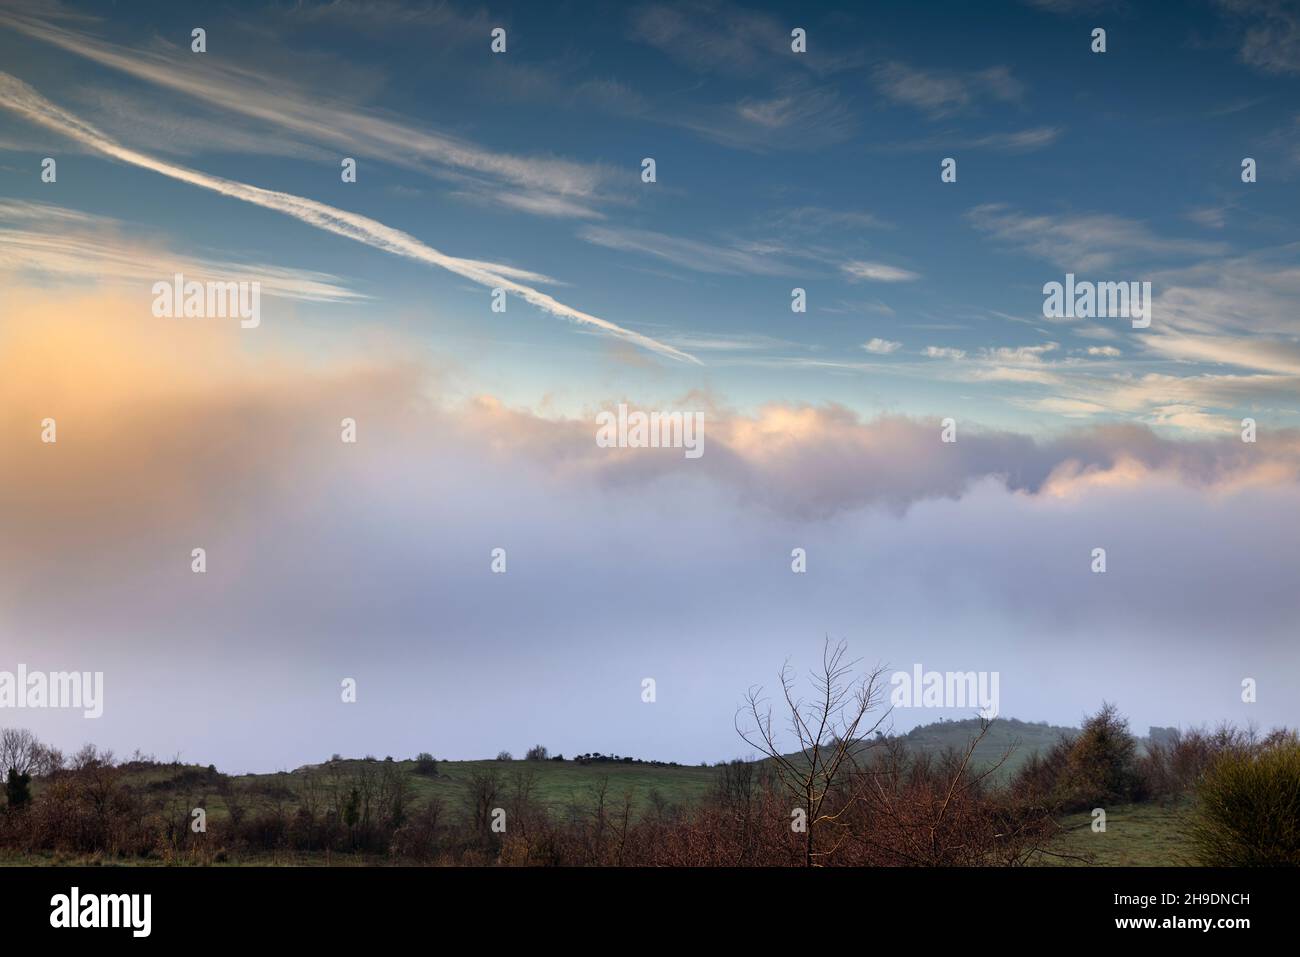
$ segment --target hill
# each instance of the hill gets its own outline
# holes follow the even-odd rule
[[[999,718],[994,720],[973,753],[973,767],[981,770],[1002,762],[992,779],[1000,784],[1007,781],[1032,754],[1046,750],[1056,744],[1062,737],[1071,738],[1078,733],[1078,729],[1051,725],[1045,722],[1026,722],[1011,718]],[[963,753],[980,731],[980,719],[974,718],[954,721],[941,721],[917,727],[906,733],[859,742],[863,752],[891,740],[902,743],[910,754],[938,757],[950,750]]]
[[[977,766],[986,767],[1006,757],[997,775],[999,780],[1006,780],[1034,753],[1047,750],[1064,737],[1071,738],[1078,733],[1078,729],[1051,725],[1045,722],[1026,722],[1011,718],[998,718],[991,723],[988,732],[978,745],[973,756]],[[943,721],[917,727],[901,737],[911,752],[939,754],[950,748],[962,752],[979,733],[979,719]]]

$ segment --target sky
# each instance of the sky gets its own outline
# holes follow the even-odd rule
[[[701,2],[494,5],[361,0],[196,4],[0,1],[0,667],[104,672],[103,717],[50,709],[1,715],[72,751],[84,741],[244,771],[289,768],[336,753],[471,758],[534,745],[693,762],[745,755],[732,721],[745,690],[816,663],[828,635],[870,667],[999,672],[1003,715],[1068,725],[1113,700],[1141,734],[1151,725],[1299,724],[1300,410],[1300,5],[1275,0],[796,5]],[[155,316],[153,286],[173,277],[261,283],[261,321]],[[598,445],[597,415],[619,407],[703,415],[704,453]],[[1151,283],[1151,321],[1046,318],[1044,284],[1079,281]],[[897,731],[970,709],[900,708],[891,717]]]

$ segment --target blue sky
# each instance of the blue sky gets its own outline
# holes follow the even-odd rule
[[[474,756],[531,744],[710,761],[733,753],[732,699],[787,658],[815,660],[823,634],[846,637],[873,661],[1002,670],[1006,714],[1068,723],[1115,696],[1138,725],[1254,718],[1293,723],[1300,434],[1300,10],[1276,1],[844,5],[650,2],[633,6],[381,2],[80,4],[0,1],[0,426],[13,466],[0,488],[16,529],[1,546],[0,624],[31,665],[104,667],[117,700],[96,730],[116,744],[265,769],[351,749]],[[259,278],[267,296],[258,330],[151,319],[149,286],[178,272]],[[699,460],[594,447],[594,413],[615,403],[706,412],[706,454]],[[1153,283],[1154,321],[1044,319],[1042,286],[1070,272],[1095,281]],[[361,669],[385,707],[340,716],[331,689]],[[1243,674],[1269,674],[1277,684],[1252,713],[1235,694]],[[32,443],[31,423],[59,412],[61,460]],[[186,556],[197,541],[215,555],[207,593],[195,591]],[[356,415],[364,438],[351,459],[339,458],[336,422]],[[229,687],[245,689],[227,730],[206,729]],[[516,555],[504,581],[484,575],[489,547]],[[663,705],[648,719],[638,683],[659,674]],[[1088,553],[1111,545],[1108,577],[1088,575]],[[86,732],[54,715],[42,731],[72,739]],[[957,446],[938,446],[942,417],[960,420]],[[789,573],[792,546],[812,554],[807,578]],[[491,312],[491,287],[511,284],[506,314]],[[1257,445],[1238,438],[1245,416],[1259,421]],[[340,181],[342,157],[358,160],[357,183]],[[957,159],[957,183],[940,182],[942,158]],[[791,288],[807,290],[807,313],[791,312]],[[190,52],[192,28],[206,29],[207,53]],[[57,158],[57,182],[41,182],[42,158]],[[792,28],[807,30],[807,53],[790,51]],[[1241,182],[1242,158],[1257,160],[1258,182]],[[1107,52],[1090,52],[1093,28],[1107,30]],[[641,182],[642,158],[655,158],[657,183]],[[493,28],[507,30],[507,52],[491,53]],[[411,728],[443,727],[433,744]]]
[[[357,324],[419,322],[431,346],[462,352],[489,387],[526,402],[543,390],[573,410],[613,380],[665,394],[714,389],[745,408],[769,400],[838,401],[854,409],[944,416],[958,407],[990,424],[1050,432],[1077,419],[1139,421],[1166,428],[1223,429],[1252,409],[1294,426],[1294,403],[1278,402],[1274,378],[1245,389],[1240,376],[1296,374],[1296,331],[1268,320],[1269,303],[1243,302],[1242,330],[1277,339],[1287,359],[1228,363],[1212,344],[1191,352],[1162,333],[1224,324],[1212,311],[1223,278],[1193,272],[1234,258],[1261,271],[1254,297],[1291,294],[1299,146],[1293,40],[1278,28],[1273,50],[1252,47],[1251,32],[1272,24],[1269,4],[1109,5],[943,5],[933,14],[900,4],[872,17],[808,5],[793,19],[778,7],[650,4],[595,19],[576,6],[541,9],[333,3],[217,6],[202,15],[210,52],[188,52],[195,14],[175,5],[138,4],[84,21],[81,8],[18,7],[0,41],[12,73],[126,145],[218,175],[315,199],[375,218],[453,255],[512,265],[554,278],[559,300],[687,351],[704,365],[610,363],[610,342],[588,340],[523,304],[503,317],[489,313],[486,291],[448,275],[89,153],[64,158],[59,201],[127,224],[175,249],[329,273],[367,301],[302,307],[284,334],[318,338]],[[1112,322],[1044,322],[1041,286],[1069,271],[1105,282],[1155,278],[1156,297],[1190,299],[1145,337]],[[58,154],[67,142],[7,115],[3,137],[34,152]],[[469,162],[400,142],[405,134],[453,137]],[[48,199],[39,181],[16,173],[11,150],[6,188],[13,198]],[[344,154],[360,160],[359,182],[343,185],[336,166]],[[508,30],[508,52],[493,56],[484,37],[498,24]],[[789,51],[790,25],[810,31],[806,55]],[[1241,157],[1258,160],[1259,183],[1240,183]],[[958,159],[958,183],[940,183],[939,160]],[[367,121],[385,122],[396,143],[365,136]],[[808,313],[789,311],[792,287],[808,289]],[[642,157],[657,159],[658,183],[639,182]],[[1107,53],[1090,52],[1092,26],[1108,29]],[[859,278],[858,262],[888,268],[887,279]],[[1037,383],[1005,372],[1029,365]],[[292,107],[296,126],[274,118]],[[1170,376],[1178,396],[1159,394]]]

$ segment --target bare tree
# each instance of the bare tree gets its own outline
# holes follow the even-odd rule
[[[408,808],[410,789],[405,774],[392,762],[384,762],[379,776],[377,800],[380,821],[386,829],[395,829],[405,822]]]
[[[21,775],[37,771],[42,758],[43,747],[33,733],[26,729],[18,728],[7,728],[0,732],[0,775],[13,768]]]
[[[621,796],[621,800],[613,824],[615,842],[614,855],[614,862],[616,866],[623,866],[633,823],[634,799],[632,788],[626,788]]]
[[[585,801],[575,801],[569,808],[570,821],[583,842],[586,859],[594,863],[604,863],[605,834],[609,826],[610,788],[609,776],[604,774],[587,786]]]
[[[232,824],[237,828],[241,825],[245,818],[248,805],[245,792],[229,775],[222,775],[218,777],[217,790],[225,805]]]
[[[49,777],[64,769],[66,760],[62,751],[52,746],[40,745],[35,766],[35,776]]]
[[[788,754],[778,743],[771,708],[759,687],[750,688],[736,716],[736,729],[744,741],[770,759],[779,782],[795,798],[803,812],[804,865],[811,867],[833,853],[838,844],[819,851],[815,842],[819,827],[839,824],[841,816],[859,796],[852,792],[828,804],[828,799],[841,786],[856,762],[857,754],[871,746],[863,740],[879,728],[891,711],[887,710],[868,727],[868,715],[879,707],[885,691],[881,680],[885,669],[880,665],[860,678],[853,677],[859,662],[846,660],[847,644],[842,641],[832,646],[828,638],[824,645],[822,666],[811,678],[815,696],[808,702],[796,695],[796,676],[788,661],[779,674],[783,700],[789,715],[789,727],[798,748]]]
[[[866,784],[859,792],[861,825],[853,829],[853,840],[876,859],[889,865],[936,866],[985,866],[996,863],[1014,865],[1026,862],[1043,834],[1044,814],[1019,811],[988,800],[987,786],[1017,747],[1011,743],[996,760],[977,767],[975,756],[993,721],[981,716],[977,732],[961,750],[951,748],[938,755],[910,755],[902,739],[888,739],[878,759],[870,769],[855,772],[855,780]]]
[[[113,751],[109,749],[100,750],[92,743],[87,743],[71,758],[71,765],[74,770],[81,771],[88,769],[109,768],[115,767],[117,762]]]
[[[485,839],[490,835],[493,812],[498,805],[502,787],[500,775],[496,768],[477,768],[472,770],[464,785],[462,805],[473,831],[481,838]]]
[[[538,776],[535,770],[515,770],[510,776],[507,801],[509,818],[513,828],[527,837],[530,825],[544,813],[537,800]]]

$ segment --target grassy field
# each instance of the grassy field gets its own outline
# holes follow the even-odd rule
[[[417,773],[415,761],[392,761],[409,786],[410,805],[418,806],[437,796],[452,810],[458,809],[467,782],[476,771],[496,771],[507,794],[519,775],[532,775],[532,797],[558,815],[575,805],[589,805],[598,788],[604,785],[608,804],[621,805],[624,794],[630,795],[636,813],[650,809],[655,792],[667,803],[687,805],[699,800],[714,783],[718,772],[715,768],[610,762],[581,763],[574,761],[438,761],[436,777]],[[210,820],[220,820],[228,816],[228,808],[207,768],[195,765],[152,765],[125,769],[125,783],[131,787],[161,797],[202,798]],[[333,774],[349,778],[366,762],[376,770],[388,762],[345,759],[286,772],[232,776],[231,781],[246,798],[281,800],[291,807],[296,805],[296,795],[310,776],[328,787]],[[38,797],[46,784],[38,780],[33,787]]]
[[[572,805],[588,805],[598,787],[607,785],[606,802],[621,804],[624,793],[631,794],[634,810],[641,812],[651,807],[651,793],[657,791],[668,804],[690,804],[701,798],[714,783],[717,773],[715,769],[696,766],[673,766],[603,762],[583,764],[573,761],[438,761],[438,776],[429,777],[416,774],[413,761],[394,762],[407,775],[415,803],[422,803],[431,797],[440,797],[451,807],[456,807],[464,791],[466,782],[475,771],[496,770],[508,790],[515,776],[521,774],[534,774],[533,795],[554,813],[562,813]],[[307,772],[328,773],[326,765],[296,770],[291,775],[249,776],[253,780],[293,779]],[[358,761],[338,762],[345,772],[351,772]]]
[[[1092,816],[1087,813],[1072,815],[1059,821],[1066,831],[1052,843],[1049,849],[1055,853],[1088,859],[1080,861],[1046,856],[1035,862],[1043,866],[1192,866],[1196,864],[1187,830],[1187,818],[1190,808],[1189,801],[1171,805],[1149,804],[1120,805],[1107,810],[1105,833],[1091,831]]]

